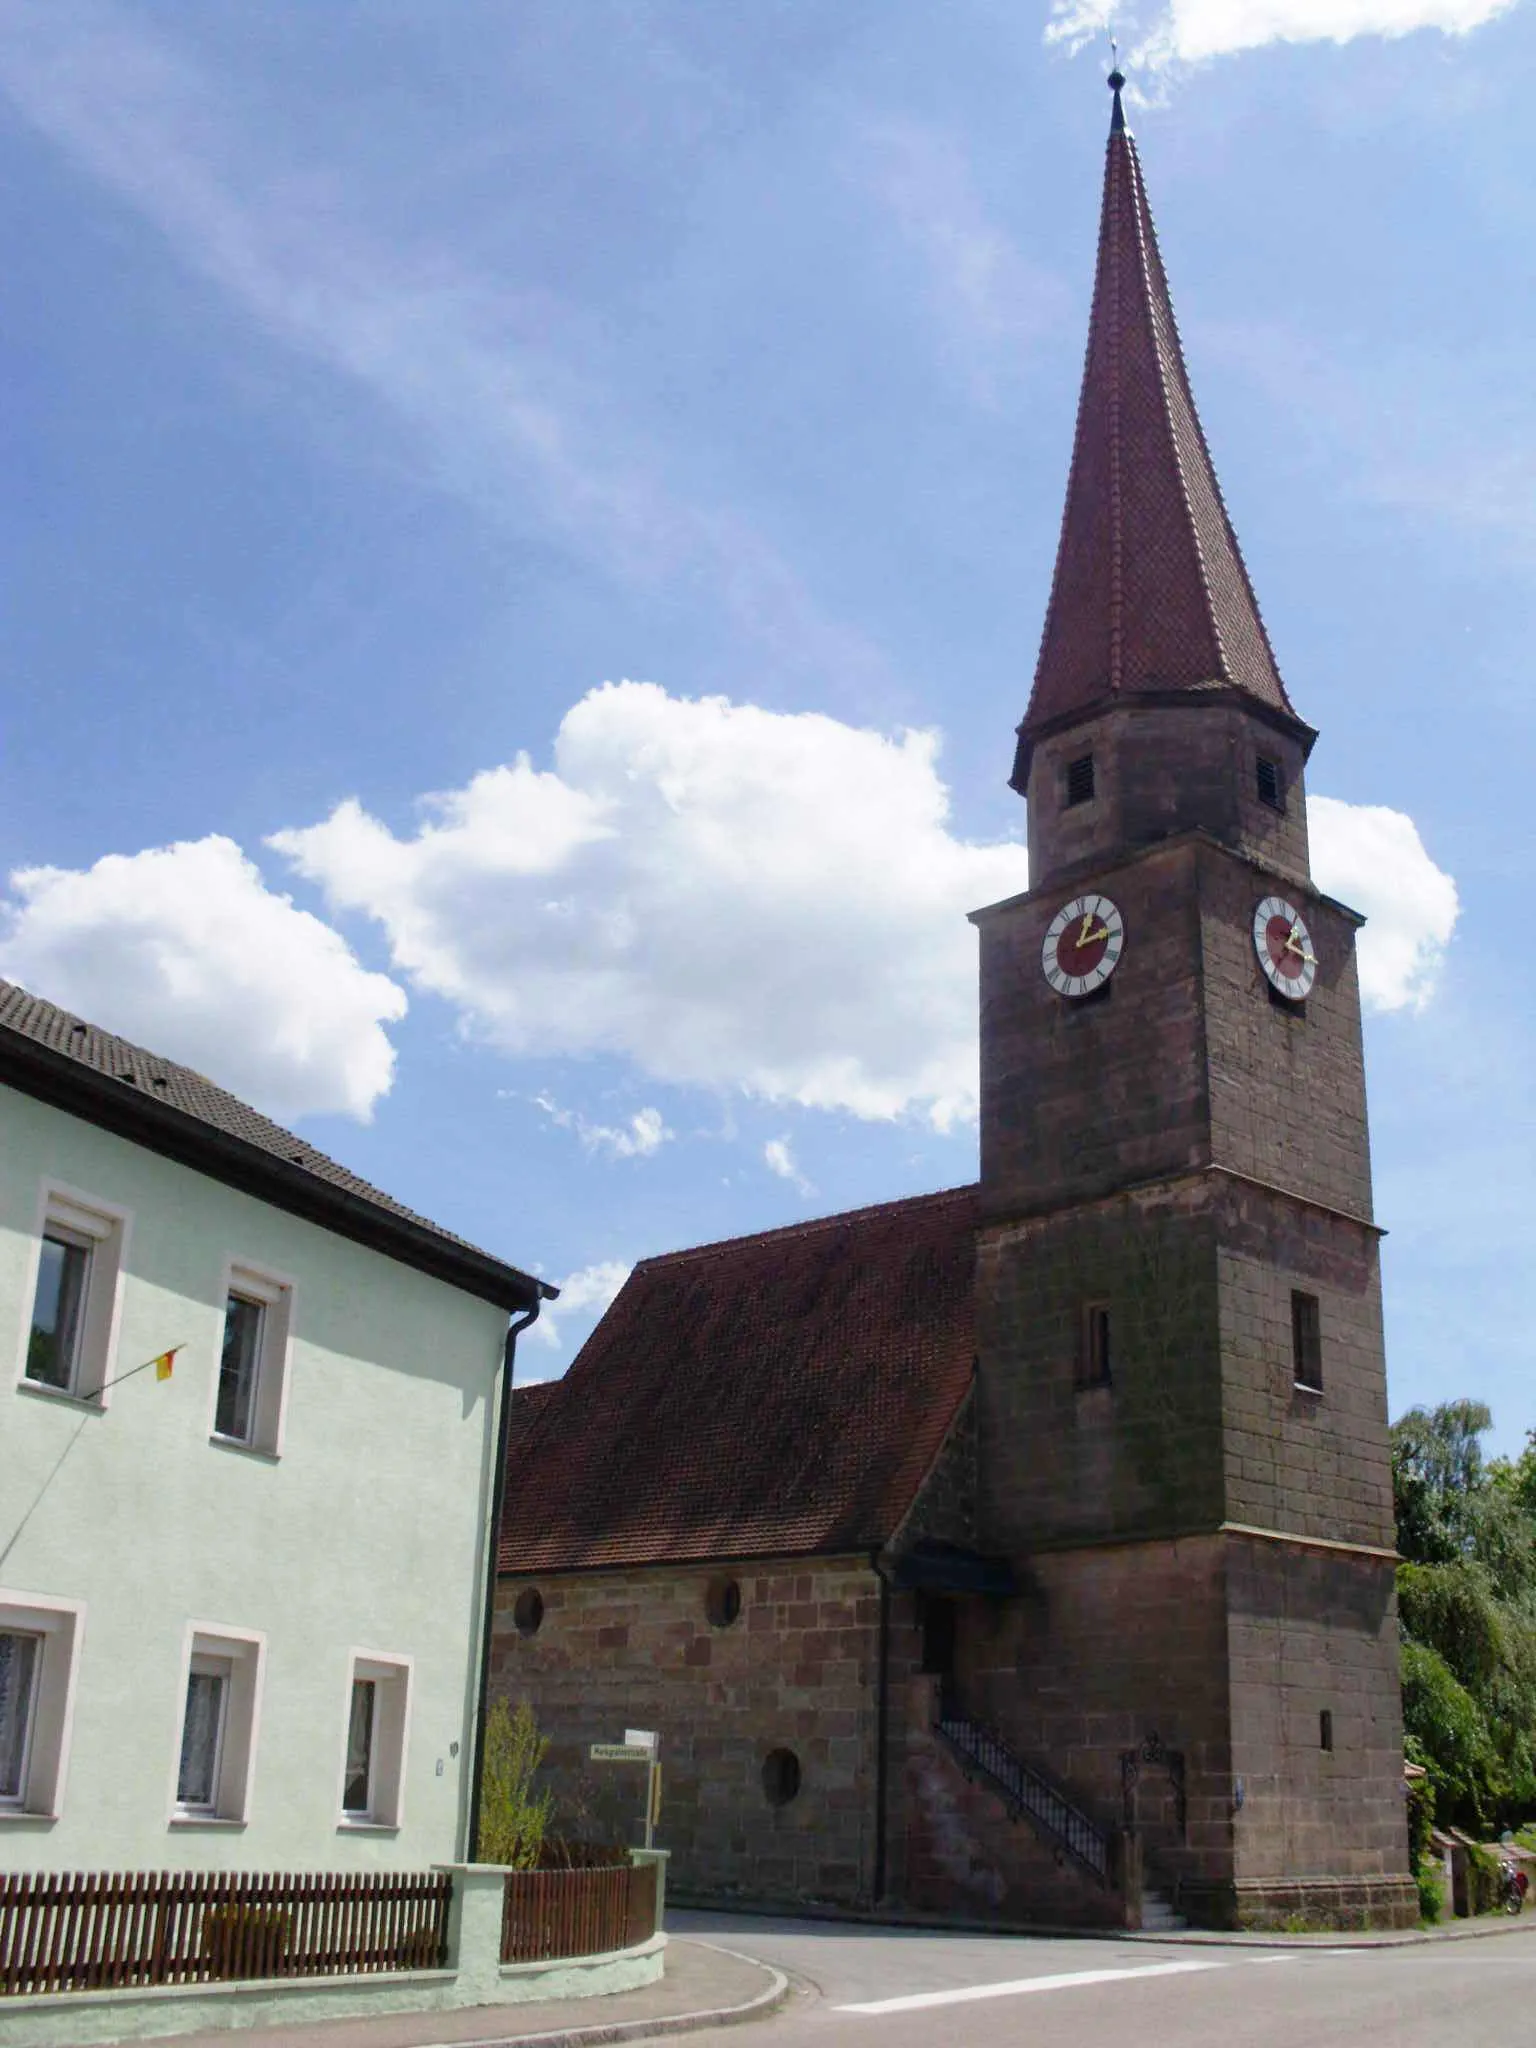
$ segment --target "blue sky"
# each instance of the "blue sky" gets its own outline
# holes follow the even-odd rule
[[[689,0],[519,1],[0,0],[0,353],[5,591],[1,971],[225,1080],[408,1202],[570,1289],[526,1367],[558,1372],[628,1263],[644,1254],[974,1177],[974,907],[1025,885],[1022,807],[1005,785],[1043,619],[1080,373],[1107,113],[1100,9],[1009,0]],[[1150,0],[1117,13],[1137,132],[1207,432],[1293,700],[1322,733],[1310,773],[1318,880],[1371,915],[1362,959],[1393,1408],[1470,1392],[1491,1402],[1505,1448],[1536,1422],[1530,1313],[1535,959],[1522,929],[1532,873],[1533,215],[1523,84],[1536,70],[1532,0]]]

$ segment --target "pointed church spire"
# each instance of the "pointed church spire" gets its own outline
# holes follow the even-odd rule
[[[1037,733],[1135,692],[1237,691],[1294,720],[1225,507],[1191,393],[1135,143],[1125,121],[1119,68],[1108,78],[1113,98],[1094,295],[1066,506],[1034,686],[1020,735],[1012,785],[1023,792]]]

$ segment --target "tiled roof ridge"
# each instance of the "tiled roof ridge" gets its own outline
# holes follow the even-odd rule
[[[401,1202],[197,1070],[109,1030],[17,983],[0,977],[0,1049],[9,1043],[80,1070],[82,1087],[116,1082],[123,1088],[123,1103],[159,1126],[201,1129],[211,1142],[239,1147],[263,1162],[300,1173],[326,1199],[373,1211],[388,1225],[401,1227],[416,1240],[435,1240],[449,1256],[471,1261],[537,1286],[538,1282]],[[77,1113],[90,1118],[91,1110],[84,1101],[74,1105]]]
[[[562,1385],[562,1379],[558,1377],[552,1379],[526,1382],[513,1385],[513,1399],[536,1406],[551,1395],[559,1391]]]
[[[653,1271],[662,1266],[736,1252],[749,1245],[768,1244],[808,1236],[821,1231],[895,1214],[905,1209],[929,1208],[976,1198],[977,1182],[910,1196],[761,1230],[655,1255],[637,1262],[634,1271]]]

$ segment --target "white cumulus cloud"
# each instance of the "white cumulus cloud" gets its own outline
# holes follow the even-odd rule
[[[970,843],[953,833],[933,732],[882,734],[818,714],[774,712],[717,698],[682,700],[651,683],[623,683],[592,690],[561,721],[551,771],[521,760],[477,775],[465,788],[426,799],[418,829],[401,837],[350,799],[315,826],[279,833],[272,842],[338,911],[363,912],[383,927],[396,968],[416,986],[453,1001],[471,1032],[514,1055],[615,1055],[655,1080],[879,1119],[916,1115],[940,1130],[975,1116],[977,1068],[975,951],[965,912],[1026,888],[1026,852],[1018,842]],[[1364,1001],[1380,1010],[1427,1001],[1456,916],[1456,892],[1403,813],[1318,797],[1310,804],[1318,884],[1369,915],[1360,950]],[[619,1157],[646,1157],[671,1135],[655,1109],[609,1125],[543,1100],[541,1106],[591,1148]],[[764,1162],[790,1180],[797,1170],[787,1149]]]
[[[1145,63],[1196,62],[1280,42],[1345,42],[1364,36],[1394,37],[1425,29],[1463,35],[1512,10],[1518,0],[1164,0],[1164,5],[1110,6],[1107,0],[1054,0],[1045,38],[1079,47],[1119,26],[1122,34],[1138,34],[1132,61]]]
[[[11,874],[12,902],[0,907],[0,972],[50,1000],[200,1071],[281,1119],[338,1111],[365,1122],[393,1079],[395,1054],[384,1026],[404,1016],[407,997],[387,976],[364,970],[339,933],[266,886],[256,866],[227,838],[215,836],[132,854],[106,856],[84,871],[34,866]]]
[[[1310,796],[1307,809],[1314,877],[1319,887],[1368,917],[1358,945],[1362,997],[1367,1007],[1387,1011],[1422,1006],[1431,997],[1459,909],[1455,881],[1432,861],[1411,818],[1389,807],[1352,805],[1329,796]]]
[[[594,1324],[611,1304],[633,1270],[629,1263],[608,1259],[576,1270],[557,1283],[560,1293],[558,1301],[546,1304],[528,1334],[549,1349],[561,1349],[567,1341],[567,1322]],[[525,1377],[538,1378],[536,1371]]]
[[[718,698],[680,700],[655,684],[628,682],[592,690],[561,721],[550,773],[522,758],[426,802],[419,830],[402,838],[351,801],[316,826],[279,833],[272,842],[340,910],[365,912],[385,930],[396,967],[416,985],[456,1002],[474,1031],[513,1054],[617,1054],[653,1078],[882,1119],[917,1113],[941,1129],[974,1113],[977,1081],[975,941],[964,914],[1026,886],[1022,844],[970,844],[952,832],[933,732],[878,733],[813,713],[783,714]]]

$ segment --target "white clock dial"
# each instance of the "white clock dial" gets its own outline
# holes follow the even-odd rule
[[[1080,998],[1103,986],[1117,965],[1125,944],[1124,922],[1118,907],[1105,895],[1087,894],[1066,902],[1051,920],[1042,943],[1041,968],[1050,986],[1063,997]]]
[[[1313,940],[1299,910],[1286,899],[1271,895],[1259,902],[1253,917],[1253,941],[1262,970],[1277,992],[1293,1000],[1302,1000],[1312,988],[1318,968]]]

